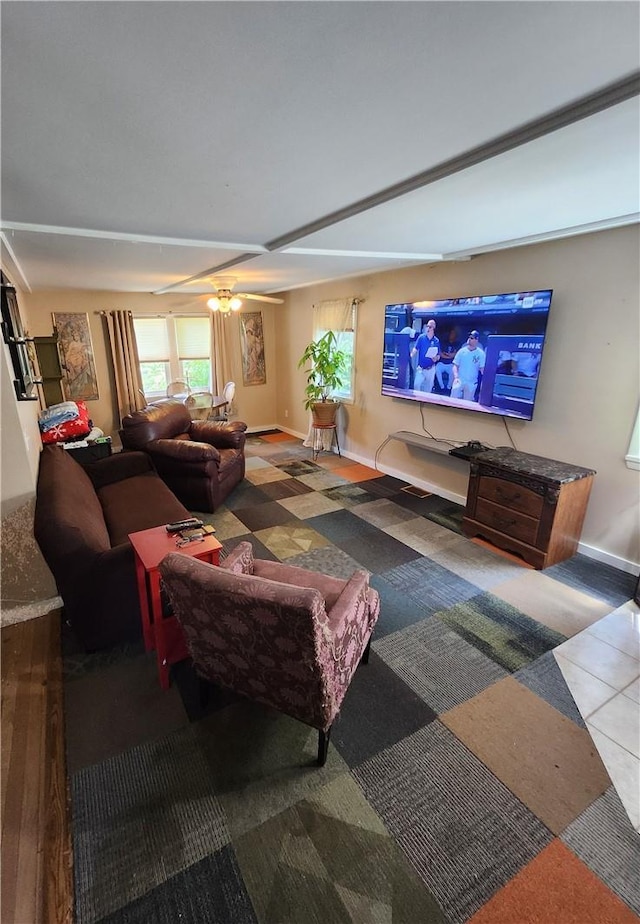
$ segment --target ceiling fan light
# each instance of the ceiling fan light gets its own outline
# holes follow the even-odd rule
[[[230,299],[229,305],[232,311],[238,311],[242,306],[242,302],[240,298],[235,296]]]
[[[217,297],[213,297],[207,300],[207,306],[213,311],[218,311],[221,307],[219,299]]]

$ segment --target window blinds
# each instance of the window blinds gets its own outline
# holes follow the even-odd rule
[[[134,318],[134,325],[140,362],[164,361],[169,362],[170,352],[165,318]]]
[[[180,360],[189,359],[204,359],[210,356],[210,319],[206,317],[180,317],[175,319],[178,354]]]

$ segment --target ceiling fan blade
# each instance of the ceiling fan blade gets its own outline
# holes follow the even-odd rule
[[[254,300],[277,304],[281,304],[284,303],[284,300],[280,298],[258,295],[246,293],[234,293],[239,297],[245,299]]]

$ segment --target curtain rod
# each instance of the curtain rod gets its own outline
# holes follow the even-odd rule
[[[313,303],[312,306],[313,308],[318,307],[324,304],[335,302],[349,301],[349,298],[338,298],[334,299],[327,299],[322,301],[318,303]],[[356,306],[360,304],[365,301],[365,298],[353,297],[350,299],[351,303],[351,307]]]
[[[206,317],[209,312],[175,312],[169,311],[165,313],[149,313],[143,312],[138,314],[130,310],[124,309],[110,309],[113,310],[126,310],[131,317],[140,318],[165,318],[169,316],[178,317]],[[94,315],[106,316],[110,312],[107,310],[93,311]]]

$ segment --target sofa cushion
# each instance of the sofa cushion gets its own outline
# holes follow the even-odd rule
[[[330,576],[278,562],[255,559],[253,573],[257,576],[262,578],[292,585],[316,589],[320,591],[325,601],[326,611],[331,610],[348,582]]]
[[[117,483],[104,486],[97,491],[112,546],[126,542],[129,534],[190,516],[189,512],[155,473],[151,472],[126,479]]]
[[[40,465],[38,480],[36,515],[36,538],[54,549],[59,546],[63,537],[67,553],[108,550],[111,544],[101,505],[90,479],[80,464],[60,446],[52,445],[43,448],[47,465]]]
[[[182,402],[174,400],[163,400],[123,417],[121,434],[123,446],[127,449],[145,449],[149,442],[160,439],[172,439],[177,434],[190,433],[191,419],[189,412]]]

